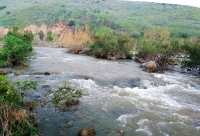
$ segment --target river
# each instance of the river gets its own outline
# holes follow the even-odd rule
[[[64,112],[60,112],[50,105],[43,107],[38,106],[36,109],[36,121],[37,121],[40,134],[44,136],[76,136],[82,128],[91,127],[95,129],[98,136],[200,136],[200,76],[177,72],[153,73],[148,73],[143,71],[139,68],[139,64],[131,60],[119,60],[111,61],[92,57],[84,55],[78,55],[66,53],[65,49],[61,48],[33,47],[36,53],[27,63],[30,66],[26,68],[15,67],[10,70],[20,70],[23,75],[17,76],[10,74],[9,77],[12,81],[23,80],[34,80],[45,81],[40,83],[37,92],[31,91],[26,99],[42,98],[51,99],[52,94],[49,94],[49,90],[54,90],[61,85],[68,84],[75,88],[79,88],[83,90],[84,95],[80,100],[80,104],[73,107],[70,111]],[[49,75],[44,75],[45,72],[52,73]]]

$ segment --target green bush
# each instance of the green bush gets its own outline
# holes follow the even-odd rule
[[[47,33],[47,41],[53,41],[53,38],[52,33],[53,32],[49,31]]]
[[[40,40],[43,40],[44,36],[44,34],[42,30],[41,29],[38,33]]]
[[[65,86],[60,86],[57,90],[53,92],[54,94],[53,100],[52,100],[56,107],[60,109],[61,110],[68,110],[71,106],[79,103],[79,99],[82,95],[82,90],[78,89],[73,89],[69,86],[63,85]]]
[[[144,59],[148,58],[152,59],[156,58],[158,54],[162,54],[166,56],[168,56],[172,55],[172,51],[171,44],[169,39],[170,35],[170,33],[167,29],[159,27],[154,27],[156,28],[151,28],[151,29],[145,32],[143,38],[138,39],[138,44],[137,49],[138,53],[138,57],[144,58]]]
[[[22,62],[25,58],[25,57],[29,56],[31,51],[32,51],[32,44],[31,44],[33,40],[33,34],[30,32],[29,31],[19,32],[17,27],[13,27],[13,29],[8,32],[6,36],[4,36],[3,43],[3,48],[0,54],[0,58],[2,61],[4,66],[10,66],[16,63],[18,63]]]
[[[74,20],[70,20],[68,25],[71,26],[75,26],[75,21]]]
[[[0,135],[5,136],[3,135],[23,136],[36,136],[38,133],[37,128],[36,128],[32,125],[30,121],[27,120],[28,118],[27,110],[23,109],[24,102],[23,97],[21,94],[21,93],[31,89],[35,89],[37,85],[35,81],[29,81],[25,82],[28,84],[20,83],[18,81],[18,83],[14,85],[9,81],[7,76],[0,76]],[[17,88],[21,88],[21,91],[17,90]],[[5,124],[7,124],[7,127],[5,127]]]
[[[200,71],[200,41],[197,42],[193,44],[189,43],[186,45],[184,47],[187,52],[189,56],[189,59],[187,60],[183,60],[182,63],[183,66],[189,68],[199,68]]]
[[[157,51],[156,46],[154,46],[150,44],[148,44],[148,43],[144,41],[140,43],[139,44],[137,47],[138,54],[137,55],[138,57],[146,59],[147,58],[152,58],[156,56],[157,55]]]
[[[95,35],[94,38],[94,43],[91,45],[90,52],[93,55],[100,58],[105,58],[109,59],[110,57],[114,57],[118,58],[118,56],[123,55],[127,56],[125,57],[130,57],[131,55],[130,51],[132,50],[134,43],[130,36],[125,35],[121,35],[118,37],[114,35],[110,34],[106,35]]]

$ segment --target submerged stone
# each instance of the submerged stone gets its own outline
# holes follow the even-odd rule
[[[14,74],[18,76],[22,74],[21,73],[20,71],[15,71]]]
[[[96,131],[92,128],[85,128],[80,131],[78,136],[96,136]]]

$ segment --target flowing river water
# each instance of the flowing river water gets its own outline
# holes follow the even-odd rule
[[[65,112],[61,112],[57,110],[52,106],[38,107],[36,109],[36,121],[38,122],[39,132],[44,136],[76,136],[82,128],[93,127],[96,131],[98,136],[200,136],[200,77],[197,75],[186,74],[177,72],[153,73],[148,73],[143,71],[139,68],[139,64],[131,60],[121,60],[111,61],[92,57],[84,55],[77,55],[66,53],[65,49],[59,48],[35,47],[34,49],[36,53],[28,63],[29,67],[25,68],[15,67],[10,70],[15,70],[19,69],[22,73],[19,77],[12,74],[8,77],[13,81],[22,80],[33,80],[46,81],[40,83],[37,92],[31,91],[27,99],[41,98],[50,99],[53,94],[49,94],[49,90],[54,90],[61,85],[68,84],[75,88],[79,88],[83,90],[84,96],[80,99],[80,103],[69,111]],[[50,75],[44,75],[45,71],[51,73]]]

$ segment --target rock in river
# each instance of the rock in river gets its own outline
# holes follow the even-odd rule
[[[151,72],[157,72],[158,70],[157,64],[153,61],[149,61],[149,62],[144,63],[140,66],[142,67],[144,71]]]
[[[96,136],[96,131],[92,128],[85,128],[80,131],[78,136]]]
[[[8,73],[6,71],[0,70],[0,75],[6,75]]]
[[[14,74],[18,76],[22,74],[21,73],[20,71],[15,71]]]

